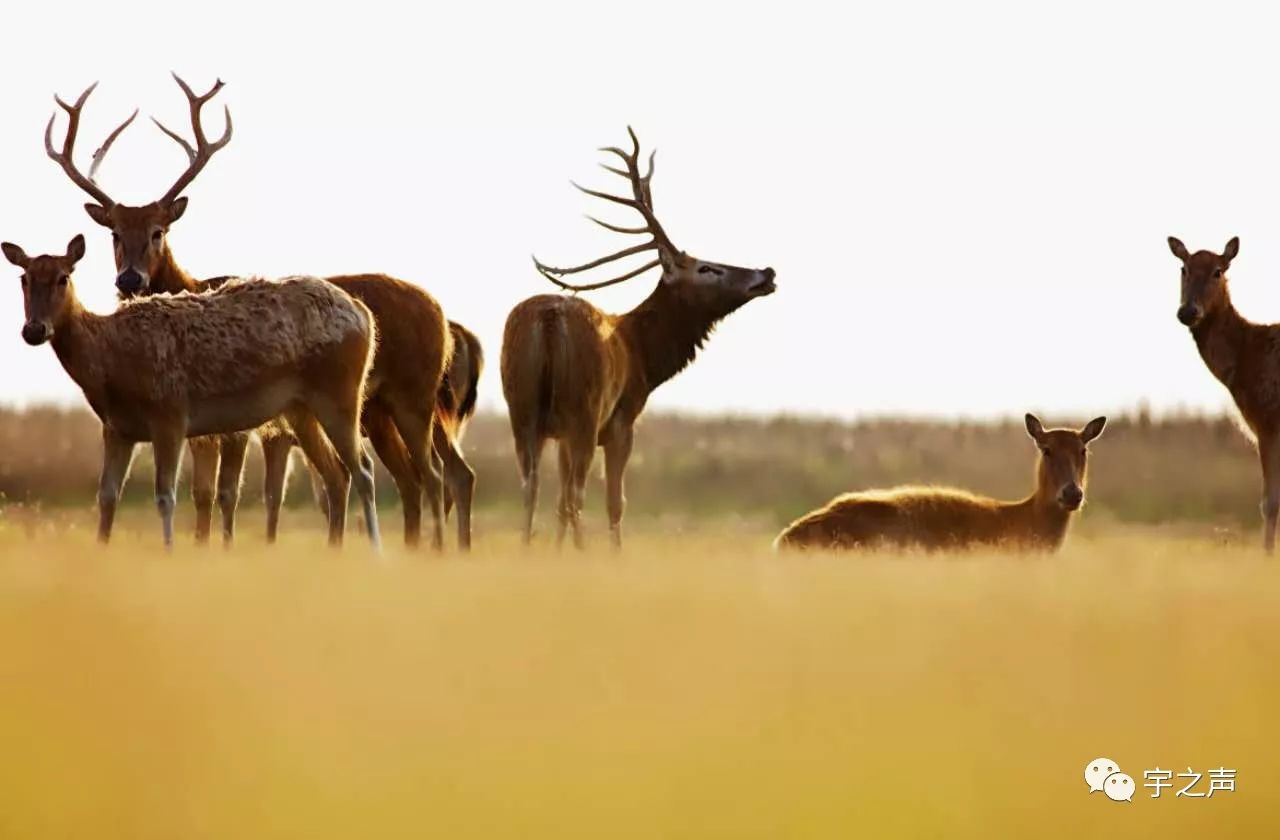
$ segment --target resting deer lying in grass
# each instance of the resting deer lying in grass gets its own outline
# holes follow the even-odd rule
[[[1181,301],[1177,314],[1178,320],[1189,328],[1200,353],[1211,373],[1226,386],[1249,429],[1256,439],[1263,477],[1264,548],[1269,553],[1274,550],[1277,520],[1280,515],[1280,324],[1268,325],[1252,323],[1239,314],[1230,298],[1226,273],[1239,250],[1239,238],[1231,238],[1221,255],[1205,250],[1190,253],[1180,240],[1169,236],[1168,243],[1173,254],[1182,262]]]
[[[282,415],[306,452],[324,462],[331,444],[346,470],[326,475],[328,497],[344,501],[329,508],[329,541],[342,542],[350,477],[354,475],[373,545],[379,544],[372,472],[360,462],[358,418],[375,339],[375,324],[367,308],[334,286],[314,278],[231,282],[211,294],[164,296],[126,303],[111,315],[99,316],[82,308],[70,277],[85,251],[84,237],[72,239],[65,255],[29,257],[14,243],[0,245],[7,260],[21,268],[26,319],[21,334],[31,346],[48,342],[103,424],[104,457],[99,494],[99,539],[110,538],[117,501],[138,442],[152,442],[155,459],[155,491],[166,546],[172,546],[176,483],[183,440],[193,436],[242,431]]]
[[[363,429],[397,484],[404,510],[406,544],[416,545],[420,539],[422,495],[425,489],[433,520],[433,544],[441,545],[443,522],[440,475],[431,458],[435,404],[450,350],[450,334],[441,308],[433,298],[417,286],[379,273],[326,278],[367,306],[377,322],[378,340],[361,420]],[[73,182],[97,201],[84,206],[92,220],[112,231],[117,270],[116,287],[123,299],[166,293],[204,292],[226,279],[198,282],[178,264],[166,241],[170,226],[184,215],[188,199],[181,194],[215,154],[230,141],[232,128],[228,110],[225,134],[215,142],[208,141],[201,124],[201,108],[221,90],[222,81],[200,96],[174,75],[187,99],[195,145],[157,122],[163,132],[180,144],[188,155],[189,167],[157,202],[133,208],[113,201],[97,184],[94,175],[113,142],[132,121],[137,112],[113,131],[94,155],[89,177],[80,174],[72,158],[81,109],[94,87],[89,87],[72,106],[58,101],[70,118],[62,152],[55,151],[51,142],[52,119],[46,131],[46,150]],[[220,447],[192,440],[194,492],[200,516],[202,501],[212,496],[212,476],[218,476],[219,499],[228,498],[223,507],[225,535],[230,537],[243,462],[245,435],[239,436],[229,448],[225,438]],[[264,449],[268,540],[275,540],[292,440],[280,424],[268,423],[258,430]],[[456,471],[450,475],[459,483],[454,495],[463,495],[462,478]],[[323,473],[336,467],[331,462],[312,464]]]
[[[1056,550],[1064,540],[1071,517],[1084,503],[1087,445],[1102,433],[1107,418],[1097,417],[1079,431],[1064,429],[1046,430],[1035,416],[1026,414],[1026,430],[1039,447],[1035,491],[1023,501],[1003,502],[949,488],[905,487],[882,491],[862,491],[843,495],[789,525],[776,539],[775,548],[843,549],[848,548],[889,548],[960,549],[984,546],[1047,550]]]
[[[688,366],[719,321],[749,301],[775,292],[774,269],[747,269],[698,259],[676,248],[655,217],[650,186],[653,171],[652,153],[645,176],[639,173],[639,141],[629,127],[633,148],[629,154],[615,147],[602,150],[621,158],[626,169],[604,167],[629,180],[633,197],[621,197],[577,187],[585,193],[638,211],[646,224],[630,229],[591,219],[615,232],[650,236],[649,241],[573,268],[551,268],[534,260],[539,271],[559,287],[576,293],[626,281],[652,268],[661,267],[661,279],[647,299],[629,313],[608,315],[580,298],[541,294],[516,305],[506,321],[500,371],[524,489],[524,540],[530,541],[538,494],[540,454],[548,438],[559,440],[560,493],[558,542],[571,526],[576,546],[582,547],[580,519],[588,472],[597,445],[604,447],[610,532],[614,546],[620,545],[624,506],[623,475],[632,448],[633,426],[653,390]],[[616,278],[587,285],[570,285],[561,278],[652,249],[657,258]]]

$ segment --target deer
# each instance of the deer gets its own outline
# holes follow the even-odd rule
[[[425,492],[433,523],[432,544],[439,549],[443,542],[442,478],[431,457],[437,397],[451,351],[451,337],[440,305],[431,295],[411,283],[382,274],[360,274],[324,278],[368,306],[377,324],[378,335],[360,425],[395,481],[403,506],[405,544],[413,548],[421,539],[422,499]],[[97,84],[91,85],[71,106],[56,98],[70,120],[61,151],[55,150],[51,138],[54,120],[46,127],[46,151],[72,181],[96,201],[84,206],[92,221],[112,231],[118,295],[124,300],[163,294],[208,292],[227,280],[198,281],[178,264],[168,243],[169,228],[184,215],[188,202],[183,192],[233,136],[229,107],[224,107],[225,133],[210,142],[202,126],[202,109],[225,86],[220,79],[204,94],[197,94],[176,72],[173,76],[187,100],[194,144],[153,118],[160,130],[183,148],[189,165],[159,200],[138,207],[116,203],[96,182],[96,173],[113,143],[135,118],[137,111],[111,132],[93,156],[89,177],[81,174],[72,157],[82,108]],[[268,423],[258,429],[264,453],[268,541],[275,541],[289,457],[294,441],[280,424]],[[243,463],[243,447],[237,438],[229,461],[218,462],[228,451],[199,442],[192,448],[197,505],[207,494],[200,482],[218,474],[219,498],[226,492],[231,514],[224,507],[224,530],[230,539],[225,517],[234,517],[233,486],[237,495]],[[320,471],[336,469],[331,459],[328,465],[310,461]],[[199,468],[202,457],[212,465]],[[450,478],[462,482],[456,471]]]
[[[961,550],[981,547],[1053,552],[1061,548],[1072,517],[1084,504],[1088,445],[1102,434],[1107,418],[1098,416],[1080,429],[1046,429],[1034,414],[1025,414],[1026,431],[1039,449],[1033,494],[1020,501],[1000,501],[954,488],[909,486],[844,494],[788,525],[775,540],[774,549],[886,549]]]
[[[578,266],[553,268],[533,258],[537,271],[556,286],[575,295],[541,294],[516,304],[506,320],[501,356],[501,376],[523,489],[523,542],[531,543],[538,495],[541,454],[547,440],[557,439],[560,483],[557,544],[562,545],[570,528],[576,548],[584,547],[581,519],[586,481],[597,445],[604,449],[610,540],[615,549],[622,547],[621,528],[625,505],[624,474],[633,446],[634,426],[652,391],[690,365],[718,322],[748,302],[775,292],[775,270],[744,268],[695,258],[676,247],[655,217],[651,188],[656,150],[649,155],[646,174],[640,174],[640,142],[630,126],[631,152],[610,146],[600,151],[619,158],[625,168],[602,164],[605,169],[628,180],[632,196],[620,196],[572,184],[587,195],[637,211],[645,224],[628,228],[588,216],[591,221],[615,233],[648,236],[648,240]],[[660,280],[646,299],[632,310],[619,315],[605,313],[575,294],[624,282],[654,268],[661,268]],[[656,252],[652,260],[609,280],[579,285],[565,281],[565,277],[648,251]]]
[[[1280,511],[1280,393],[1275,384],[1280,378],[1280,324],[1259,324],[1247,320],[1237,311],[1230,298],[1227,273],[1239,250],[1239,237],[1230,238],[1221,255],[1205,249],[1192,254],[1178,238],[1168,237],[1169,249],[1181,263],[1181,301],[1176,314],[1178,321],[1188,328],[1201,356],[1212,375],[1227,388],[1257,446],[1263,479],[1261,510],[1263,518],[1263,546],[1266,553],[1274,553],[1277,522]]]
[[[347,493],[353,476],[373,547],[380,545],[372,472],[360,458],[359,415],[376,339],[376,324],[368,308],[334,285],[312,277],[232,281],[207,294],[181,294],[128,301],[109,316],[91,313],[80,304],[71,277],[86,248],[83,235],[76,235],[63,254],[29,257],[21,247],[5,241],[0,247],[7,261],[20,268],[25,316],[22,337],[32,347],[48,343],[103,425],[103,463],[98,494],[100,542],[110,540],[117,504],[138,442],[151,442],[155,458],[155,495],[165,547],[172,549],[176,486],[183,441],[190,437],[245,431],[281,416],[308,455],[325,464],[333,451],[344,469],[326,471],[326,492],[331,500],[329,542],[340,546],[344,535]]]
[[[471,547],[471,513],[476,475],[461,452],[461,443],[466,429],[476,410],[478,394],[478,381],[483,369],[483,350],[477,336],[461,324],[449,321],[453,352],[438,394],[433,435],[433,449],[436,457],[442,460],[442,470],[445,478],[444,513],[447,520],[453,506],[458,507],[457,536],[459,548],[465,551]],[[283,474],[288,468],[287,458],[282,465],[275,457],[267,460],[278,472],[276,478],[267,483],[283,496],[286,481]],[[327,510],[323,486],[314,470],[312,474],[315,498],[322,510]]]

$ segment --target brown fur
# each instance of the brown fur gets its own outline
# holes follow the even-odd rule
[[[1264,547],[1269,553],[1274,549],[1277,520],[1280,515],[1280,324],[1256,324],[1242,317],[1231,302],[1226,273],[1239,250],[1239,240],[1233,237],[1221,255],[1204,250],[1191,254],[1177,238],[1169,237],[1170,249],[1182,262],[1182,295],[1177,317],[1188,326],[1207,368],[1228,389],[1248,429],[1256,439],[1263,476]]]
[[[443,515],[441,478],[431,459],[435,403],[450,350],[450,335],[438,303],[421,288],[384,275],[358,275],[329,278],[331,282],[363,302],[377,319],[379,337],[362,422],[383,461],[396,480],[404,508],[406,542],[413,546],[420,540],[422,495],[425,488],[433,519],[433,544],[442,544]],[[222,140],[209,145],[198,120],[201,106],[221,88],[221,82],[199,99],[178,79],[190,102],[196,147],[184,143],[192,164],[162,200],[134,208],[111,201],[97,187],[90,191],[99,202],[84,205],[92,220],[112,231],[117,272],[116,286],[122,297],[204,292],[219,287],[227,278],[199,282],[179,266],[166,241],[170,226],[184,215],[188,199],[178,194],[230,138],[230,123]],[[224,535],[230,540],[247,436],[243,434],[212,440],[192,440],[194,495],[197,502],[197,536],[208,531],[208,505],[215,479],[223,505]],[[259,429],[266,461],[267,539],[275,539],[293,438],[274,422]],[[69,160],[83,95],[76,106],[63,158],[51,154],[83,189],[88,187]],[[312,465],[323,475],[327,486],[338,487],[340,464],[322,457]],[[113,133],[96,157],[100,158],[115,139]]]
[[[331,285],[313,278],[232,282],[209,294],[164,296],[128,303],[111,315],[99,316],[81,308],[69,277],[84,252],[84,237],[76,236],[65,255],[29,258],[19,247],[4,242],[5,258],[24,269],[25,338],[34,345],[48,341],[103,423],[105,456],[100,500],[100,539],[110,537],[116,503],[136,442],[151,442],[155,451],[157,503],[161,511],[166,545],[172,542],[173,497],[181,445],[188,436],[242,431],[283,415],[310,452],[333,447],[347,470],[355,475],[374,544],[378,540],[371,473],[360,464],[357,422],[375,339],[375,323],[367,308]],[[330,513],[330,540],[341,542],[346,505],[335,505]],[[340,478],[344,500],[349,477]]]
[[[525,482],[526,538],[530,538],[538,484],[538,461],[547,438],[560,441],[561,496],[559,504],[560,538],[571,525],[577,542],[581,542],[579,521],[586,477],[597,444],[605,449],[610,527],[615,543],[619,543],[624,504],[622,477],[632,444],[634,424],[654,389],[687,367],[719,321],[751,299],[773,291],[772,273],[716,265],[726,272],[711,283],[696,269],[709,264],[683,255],[668,268],[650,296],[632,311],[619,315],[606,314],[581,298],[540,294],[517,305],[507,318],[502,349],[501,374],[522,476]]]
[[[478,383],[484,364],[483,350],[477,336],[460,324],[450,321],[449,326],[452,339],[452,354],[440,387],[437,403],[433,441],[434,451],[442,462],[445,491],[444,505],[446,518],[455,503],[458,509],[458,538],[460,547],[469,547],[471,536],[471,511],[474,495],[475,473],[463,456],[461,446],[466,427],[476,410],[478,395]]]
[[[645,301],[625,315],[607,315],[582,299],[540,294],[517,305],[507,317],[501,357],[501,373],[524,491],[524,541],[530,542],[537,501],[541,453],[548,439],[558,439],[560,482],[558,543],[572,527],[575,546],[583,546],[580,518],[585,496],[585,483],[597,444],[604,448],[609,520],[612,544],[621,546],[621,523],[625,506],[623,479],[633,442],[633,427],[651,392],[689,364],[719,321],[752,299],[774,293],[774,270],[744,268],[697,259],[675,247],[654,214],[651,186],[654,158],[651,153],[646,174],[640,174],[640,141],[629,127],[632,150],[603,149],[622,160],[627,168],[604,167],[628,180],[632,195],[625,198],[579,187],[586,194],[636,210],[646,223],[641,228],[626,228],[592,218],[597,224],[619,233],[650,236],[649,240],[573,268],[553,268],[534,260],[539,272],[557,286],[577,292],[617,284],[657,266],[663,271],[659,283]],[[658,258],[610,280],[584,285],[569,284],[562,278],[652,249]]]
[[[1054,551],[1061,546],[1073,512],[1083,503],[1086,474],[1086,445],[1101,433],[1106,418],[1095,419],[1080,432],[1064,429],[1044,430],[1036,418],[1027,415],[1028,432],[1040,447],[1034,493],[1019,502],[1003,502],[952,488],[910,487],[849,493],[838,497],[823,507],[805,515],[784,529],[775,542],[775,548],[836,549],[918,548],[928,550],[951,550],[988,547]]]

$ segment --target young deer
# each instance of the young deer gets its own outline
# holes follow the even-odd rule
[[[420,287],[381,274],[328,277],[329,281],[366,304],[377,322],[378,338],[362,419],[363,428],[396,482],[404,508],[406,544],[416,545],[420,539],[422,495],[425,488],[434,523],[433,544],[442,543],[443,514],[440,476],[431,459],[435,406],[450,348],[450,336],[440,305]],[[81,109],[94,86],[85,91],[73,106],[59,101],[70,120],[62,152],[55,152],[51,143],[52,119],[46,131],[46,150],[74,182],[98,201],[84,206],[93,221],[112,230],[117,270],[116,287],[124,299],[163,293],[204,292],[226,279],[199,282],[179,266],[167,243],[168,228],[184,214],[188,200],[181,194],[212,157],[230,141],[232,125],[226,110],[226,130],[217,142],[208,141],[201,124],[201,109],[224,86],[220,80],[205,94],[197,96],[176,73],[174,77],[188,101],[195,146],[156,121],[162,131],[185,148],[190,166],[158,201],[139,207],[120,205],[99,188],[93,176],[115,139],[132,122],[136,113],[114,130],[94,154],[89,178],[77,171],[72,158]],[[259,429],[266,463],[265,491],[269,539],[275,538],[289,454],[294,442],[279,424],[267,424]],[[217,447],[192,446],[197,501],[207,495],[199,482],[219,473]],[[239,486],[244,451],[237,438],[236,460],[223,462],[219,480],[220,496]],[[331,460],[311,463],[323,473],[339,466]],[[200,465],[204,457],[212,466]]]
[[[625,315],[608,315],[580,298],[541,294],[516,305],[506,321],[500,371],[524,489],[524,540],[530,541],[539,485],[539,460],[547,438],[559,439],[560,494],[558,542],[572,526],[575,545],[582,547],[580,519],[587,476],[596,445],[604,447],[610,529],[613,545],[620,546],[624,505],[623,476],[632,447],[634,425],[652,391],[686,367],[719,321],[752,299],[774,293],[774,270],[741,268],[697,259],[676,248],[655,217],[650,187],[654,158],[651,153],[646,175],[639,174],[639,140],[628,127],[633,148],[629,154],[617,148],[602,149],[624,161],[626,170],[604,166],[629,180],[633,197],[621,197],[577,187],[585,193],[638,211],[646,224],[631,229],[591,219],[607,229],[625,234],[650,235],[650,240],[573,268],[552,268],[534,260],[539,271],[559,287],[575,292],[601,288],[630,279],[652,268],[661,267],[661,279],[647,299]],[[616,278],[587,285],[570,285],[561,278],[652,249],[657,258]]]
[[[1036,486],[1031,496],[1019,502],[1003,502],[949,488],[903,487],[885,491],[868,491],[846,494],[793,522],[776,538],[775,548],[837,549],[894,547],[953,550],[984,546],[1056,551],[1064,540],[1071,516],[1084,502],[1087,445],[1102,433],[1107,418],[1096,418],[1079,431],[1063,429],[1046,430],[1034,415],[1025,415],[1026,429],[1041,451],[1036,468]]]
[[[1171,251],[1181,262],[1181,301],[1177,314],[1178,320],[1189,328],[1200,353],[1211,373],[1226,386],[1257,443],[1263,477],[1263,497],[1261,507],[1264,520],[1264,548],[1269,554],[1274,549],[1277,521],[1280,511],[1280,386],[1280,325],[1253,324],[1238,313],[1230,298],[1226,273],[1239,250],[1239,239],[1232,237],[1221,255],[1205,250],[1191,253],[1179,239],[1169,236],[1168,243]]]
[[[20,247],[6,242],[0,247],[8,261],[21,268],[26,320],[21,335],[31,346],[48,342],[103,424],[104,457],[99,494],[99,539],[110,538],[117,500],[138,442],[152,442],[155,458],[155,490],[166,546],[172,546],[175,491],[182,444],[187,437],[248,430],[282,415],[306,451],[324,460],[331,444],[346,470],[328,475],[328,497],[345,500],[354,475],[373,545],[379,544],[372,472],[360,462],[358,418],[375,339],[374,320],[366,307],[332,285],[315,278],[234,282],[206,295],[161,296],[126,303],[111,315],[99,316],[81,308],[70,275],[86,250],[83,236],[76,235],[63,256],[28,257]],[[336,545],[343,539],[346,503],[329,508],[329,540]]]

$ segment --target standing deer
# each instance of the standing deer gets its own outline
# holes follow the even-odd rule
[[[46,152],[74,182],[101,204],[85,206],[93,218],[101,223],[110,213],[120,220],[112,232],[119,272],[116,283],[121,300],[150,287],[172,291],[205,291],[222,284],[227,277],[206,283],[192,280],[170,257],[164,238],[168,225],[183,215],[187,199],[177,196],[212,155],[229,143],[232,127],[228,109],[226,133],[216,143],[207,143],[200,133],[201,162],[183,175],[163,201],[140,207],[117,205],[97,184],[94,176],[107,150],[137,116],[137,110],[109,135],[93,158],[88,178],[78,171],[72,160],[83,105],[96,87],[96,82],[83,92],[72,106],[56,96],[55,101],[69,116],[68,130],[60,153],[53,147],[52,132],[55,117],[51,117],[45,131]],[[222,516],[224,544],[232,541],[249,432],[239,433],[191,438],[187,443],[192,457],[192,489],[196,512],[196,541],[203,543],[209,539],[215,490]],[[216,86],[203,100],[217,92]]]
[[[440,472],[433,466],[431,453],[436,400],[450,352],[450,334],[440,306],[428,293],[409,283],[379,273],[326,278],[370,308],[377,323],[378,339],[361,419],[363,429],[397,484],[404,510],[406,544],[415,546],[420,540],[422,495],[425,490],[433,521],[433,545],[442,545],[443,516]],[[75,167],[72,156],[81,109],[95,86],[90,86],[72,106],[57,100],[71,120],[61,153],[54,150],[51,138],[53,120],[46,130],[46,150],[74,182],[98,202],[84,205],[92,220],[112,231],[117,269],[116,287],[124,299],[164,293],[203,292],[223,280],[199,282],[178,265],[167,243],[168,228],[183,215],[188,201],[181,193],[231,137],[230,113],[226,108],[226,130],[217,142],[208,141],[201,123],[201,110],[224,86],[219,79],[207,93],[198,96],[176,73],[174,77],[187,99],[195,145],[156,121],[162,132],[183,146],[190,166],[158,201],[137,208],[119,204]],[[263,444],[269,541],[275,538],[290,450],[295,442],[278,424],[267,424],[258,430]],[[193,459],[209,457],[213,468],[192,471],[198,502],[204,495],[199,482],[217,474],[218,449],[193,447]],[[219,488],[239,487],[243,447],[238,462],[223,465]],[[116,138],[132,121],[137,112],[113,131],[93,156],[92,177]],[[331,461],[311,462],[322,474],[338,467]]]
[[[1208,369],[1228,389],[1246,424],[1256,439],[1263,477],[1263,496],[1261,507],[1264,523],[1264,548],[1269,554],[1274,550],[1277,520],[1280,515],[1280,386],[1280,325],[1252,323],[1241,316],[1230,300],[1226,272],[1239,251],[1239,238],[1233,237],[1220,255],[1208,250],[1191,253],[1178,238],[1168,237],[1170,250],[1181,262],[1181,298],[1177,319],[1188,328]]]
[[[580,292],[616,284],[661,266],[661,278],[649,297],[629,313],[610,316],[578,297],[539,294],[516,305],[506,321],[500,370],[523,484],[525,543],[530,542],[538,494],[540,453],[549,437],[558,439],[560,479],[558,543],[562,543],[567,529],[572,527],[575,546],[583,546],[580,519],[588,473],[596,445],[604,446],[611,541],[620,547],[624,503],[623,474],[632,448],[634,424],[654,389],[687,367],[719,321],[752,299],[774,293],[774,270],[748,269],[698,259],[676,248],[655,217],[650,186],[655,154],[650,156],[646,175],[639,171],[640,144],[630,127],[631,153],[612,147],[601,150],[622,159],[626,169],[603,167],[629,180],[633,197],[621,197],[573,185],[585,193],[638,211],[646,224],[629,229],[591,218],[605,229],[625,234],[648,235],[650,240],[576,267],[554,269],[534,260],[539,273],[564,290]],[[657,258],[618,277],[587,285],[571,285],[561,278],[652,249]]]
[[[868,491],[846,494],[793,522],[777,537],[774,548],[837,549],[913,548],[954,550],[986,546],[1055,551],[1063,544],[1072,514],[1084,504],[1087,446],[1102,433],[1107,418],[1098,416],[1079,431],[1067,429],[1046,430],[1038,418],[1028,413],[1025,418],[1027,432],[1039,447],[1035,489],[1030,497],[1016,502],[1003,502],[949,488],[903,487],[885,491]]]
[[[366,307],[336,287],[315,278],[291,278],[277,282],[236,280],[209,294],[162,296],[124,303],[113,315],[99,316],[82,308],[70,276],[85,252],[84,236],[76,235],[64,255],[30,257],[14,243],[0,244],[7,261],[23,269],[24,340],[33,346],[48,342],[103,424],[104,459],[99,492],[99,540],[109,541],[117,502],[138,442],[152,442],[155,459],[155,492],[166,547],[172,547],[176,484],[183,441],[189,437],[248,430],[282,415],[306,452],[323,461],[331,444],[345,470],[328,473],[328,498],[343,501],[329,507],[330,543],[342,542],[350,478],[354,475],[372,544],[379,545],[372,471],[360,461],[358,418],[375,339],[375,321]]]

